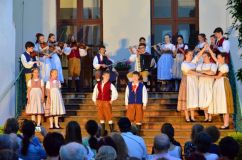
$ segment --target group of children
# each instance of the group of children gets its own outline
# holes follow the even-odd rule
[[[181,70],[183,74],[179,91],[178,104],[177,108],[179,111],[183,110],[185,114],[185,118],[187,122],[193,122],[197,120],[195,120],[194,111],[199,109],[204,110],[205,118],[204,122],[212,122],[212,114],[223,114],[223,120],[224,122],[220,129],[229,129],[229,120],[230,114],[234,113],[233,98],[231,88],[228,77],[229,69],[228,62],[229,52],[229,43],[223,36],[223,30],[220,28],[216,28],[214,32],[216,38],[216,44],[213,44],[213,46],[209,46],[205,41],[202,46],[202,47],[194,49],[199,52],[194,57],[194,51],[192,50],[186,50],[184,60],[181,65]],[[200,36],[204,39],[205,36],[201,34]],[[191,115],[189,116],[189,111]]]
[[[110,77],[110,73],[108,71],[104,71],[102,75],[102,80],[97,83],[94,88],[92,99],[95,104],[96,104],[98,112],[98,117],[100,121],[100,123],[102,127],[102,133],[104,133],[105,127],[105,122],[108,122],[110,129],[110,131],[113,131],[114,127],[114,125],[112,119],[112,102],[118,98],[118,94],[117,90],[113,84],[109,81]],[[145,85],[141,82],[140,81],[140,73],[135,71],[132,74],[132,82],[129,82],[126,88],[125,95],[125,101],[126,111],[127,109],[126,115],[132,123],[136,124],[136,125],[140,132],[142,123],[143,117],[143,110],[145,110],[147,105],[148,99],[148,94]]]

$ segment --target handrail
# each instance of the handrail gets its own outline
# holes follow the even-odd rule
[[[0,102],[4,99],[7,94],[12,88],[12,87],[16,85],[16,83],[19,79],[24,69],[25,68],[22,68],[19,73],[16,79],[11,83],[10,83],[9,87],[6,88],[3,93],[0,97]]]

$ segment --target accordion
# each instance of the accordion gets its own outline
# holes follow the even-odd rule
[[[153,56],[149,54],[141,54],[140,57],[140,61],[141,71],[150,71],[152,69],[153,65],[152,64]]]

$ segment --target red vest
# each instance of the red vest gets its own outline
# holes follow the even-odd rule
[[[216,42],[217,47],[222,47],[223,43],[225,39],[223,36],[219,41]],[[226,53],[225,60],[226,63],[228,64],[230,61],[230,53]],[[217,49],[216,48],[215,54],[217,55],[217,54],[221,52]]]
[[[103,89],[102,88],[102,82],[98,82],[97,86],[98,92],[97,100],[108,101],[112,100],[111,99],[111,82],[108,82],[104,84]]]
[[[73,58],[81,58],[79,52],[78,48],[77,50],[72,49],[70,54],[68,55],[68,59]]]

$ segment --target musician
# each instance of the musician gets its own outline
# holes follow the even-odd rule
[[[226,39],[223,35],[223,29],[219,27],[214,30],[214,34],[216,38],[216,44],[214,48],[215,54],[217,55],[219,53],[226,53],[225,56],[225,60],[227,64],[229,63],[230,53],[230,44],[228,40],[226,40]]]
[[[87,55],[87,51],[84,49],[86,49],[85,45],[80,45],[78,48],[77,42],[72,42],[71,45],[71,52],[66,54],[68,58],[68,87],[70,90],[74,88],[72,84],[73,84],[73,80],[75,80],[75,89],[76,91],[80,91],[80,81],[81,63],[81,57],[83,57]]]
[[[36,36],[36,41],[34,49],[38,54],[39,59],[40,63],[40,76],[42,80],[46,83],[49,79],[50,75],[51,68],[52,69],[50,57],[52,56],[49,53],[49,47],[47,43],[45,42],[45,38],[43,34],[39,33],[37,33]]]
[[[129,50],[131,54],[136,54],[137,52],[138,46],[136,45],[135,46],[131,46],[130,45]],[[139,44],[143,43],[146,44],[146,39],[144,37],[140,37],[139,40]],[[146,46],[146,51],[147,53],[151,53],[150,47]]]
[[[23,71],[25,75],[26,86],[27,86],[27,82],[31,79],[32,71],[33,68],[37,68],[37,64],[38,62],[36,61],[36,57],[31,57],[31,53],[33,52],[34,48],[34,43],[30,41],[29,41],[25,43],[25,47],[26,51],[21,55],[21,62],[24,68],[24,71]]]
[[[155,61],[150,54],[151,53],[146,52],[146,44],[142,43],[140,43],[137,52],[138,50],[137,54],[132,54],[129,59],[130,62],[135,62],[135,71],[140,72],[140,74],[142,78],[145,85],[147,85],[149,72],[154,66],[155,68]],[[127,77],[131,83],[132,79],[133,72],[129,72],[127,75]]]
[[[58,80],[62,83],[64,83],[64,79],[63,75],[61,62],[59,56],[57,55],[62,55],[62,51],[60,47],[58,46],[57,45],[56,38],[55,40],[55,35],[52,33],[50,33],[48,37],[48,46],[53,47],[51,59],[51,63],[52,69],[56,69],[58,72]]]
[[[101,81],[102,74],[103,72],[108,70],[110,73],[110,82],[116,82],[117,75],[118,75],[114,68],[112,67],[113,63],[113,61],[105,54],[106,52],[106,47],[104,45],[100,45],[99,48],[99,53],[94,57],[93,62],[93,66],[95,70],[95,78],[97,82]]]

